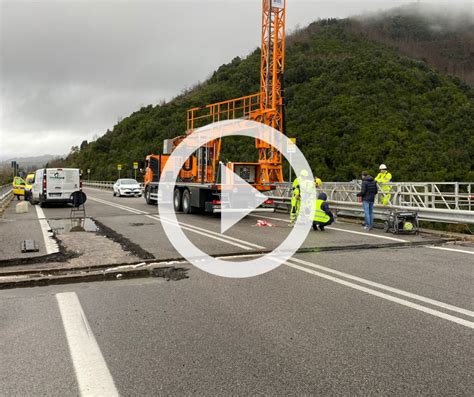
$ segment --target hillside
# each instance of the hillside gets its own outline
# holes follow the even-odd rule
[[[474,12],[469,9],[438,7],[421,3],[414,3],[409,5],[393,9],[380,14],[349,19],[346,24],[346,31],[361,34],[370,39],[393,47],[403,54],[426,62],[440,71],[460,78],[472,86],[474,85]]]
[[[315,172],[325,180],[350,180],[358,176],[363,168],[373,172],[381,162],[387,163],[396,180],[431,181],[456,180],[473,181],[474,127],[474,90],[466,84],[436,71],[425,62],[402,56],[396,49],[349,30],[347,20],[324,20],[310,25],[288,37],[285,80],[287,109],[287,135],[295,137]],[[244,59],[236,58],[230,63],[222,66],[205,82],[165,104],[144,107],[123,120],[95,142],[83,142],[80,148],[75,148],[65,161],[68,165],[92,169],[93,179],[112,179],[116,177],[116,163],[128,164],[144,158],[146,154],[161,152],[162,140],[184,133],[187,108],[257,92],[259,79],[259,49]],[[256,151],[244,141],[224,147],[223,158],[230,160],[247,160],[255,157]]]

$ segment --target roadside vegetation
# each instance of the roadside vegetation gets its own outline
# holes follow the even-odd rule
[[[473,53],[465,53],[463,45],[467,33],[463,24],[458,33],[453,28],[444,35],[430,29],[420,16],[400,14],[395,17],[391,14],[366,23],[359,20],[321,20],[288,36],[285,81],[287,135],[294,137],[313,168],[313,172],[326,181],[345,181],[358,178],[363,169],[375,174],[380,163],[387,164],[396,181],[474,181],[474,89],[466,81],[471,79],[469,59]],[[209,79],[184,92],[169,102],[144,107],[125,118],[94,142],[85,141],[78,147],[73,147],[66,159],[53,161],[50,166],[66,165],[91,170],[91,180],[111,180],[117,177],[116,164],[124,164],[122,176],[131,176],[133,162],[143,160],[147,154],[161,152],[164,139],[183,134],[186,126],[186,109],[253,93],[259,90],[260,49],[257,49],[244,59],[237,58],[215,70]],[[256,159],[256,151],[250,141],[233,139],[232,145],[224,145],[222,160],[243,161]],[[421,59],[412,58],[418,49],[423,50]],[[454,67],[457,58],[463,69]],[[449,74],[455,68],[458,72],[456,77]],[[443,70],[445,57],[449,65]],[[453,51],[445,53],[446,45]]]

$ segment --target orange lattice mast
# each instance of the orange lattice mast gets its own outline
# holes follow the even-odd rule
[[[260,107],[256,119],[261,122],[283,132],[284,103],[282,86],[283,81],[285,50],[285,34],[286,0],[262,0],[263,5],[262,20],[262,30],[260,92]],[[262,180],[268,183],[283,182],[282,161],[281,154],[270,145],[257,139],[256,146],[259,151],[259,161]]]

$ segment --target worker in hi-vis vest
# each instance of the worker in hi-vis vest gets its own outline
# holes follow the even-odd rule
[[[289,226],[293,226],[298,216],[300,207],[300,189],[299,184],[294,184],[293,186],[292,193],[291,202],[290,221]],[[295,180],[298,181],[297,177]]]
[[[381,203],[382,205],[386,205],[388,204],[391,197],[390,190],[391,192],[391,188],[390,184],[392,177],[391,173],[388,172],[387,167],[385,164],[381,164],[379,168],[380,173],[376,176],[375,180],[381,187],[381,189],[383,193],[381,199]]]
[[[293,182],[292,189],[291,205],[290,218],[290,222],[289,226],[293,226],[298,216],[300,211],[301,199],[300,192],[301,194],[301,187],[306,184],[309,174],[307,170],[302,170],[299,177],[295,178]]]
[[[313,220],[313,225],[312,223],[313,230],[318,230],[324,231],[324,227],[333,223],[334,217],[332,213],[329,208],[327,201],[327,197],[326,193],[322,192],[318,196],[316,203]]]

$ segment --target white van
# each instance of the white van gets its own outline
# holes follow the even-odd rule
[[[40,169],[35,172],[35,176],[29,197],[31,205],[39,203],[41,207],[46,203],[65,203],[70,202],[70,198],[71,194],[82,189],[82,182],[80,178],[80,170],[72,168],[47,168],[43,169]]]

